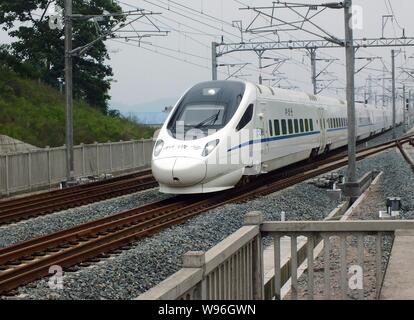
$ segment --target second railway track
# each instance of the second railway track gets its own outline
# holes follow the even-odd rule
[[[309,164],[303,163],[299,166],[293,166],[258,178],[247,185],[218,194],[194,196],[179,196],[120,213],[98,220],[90,222],[68,229],[20,243],[0,250],[0,293],[4,293],[42,277],[47,276],[51,266],[56,265],[67,268],[80,263],[102,258],[115,250],[125,247],[142,238],[154,234],[167,227],[184,222],[196,215],[227,203],[244,201],[280,190],[325,173],[347,165],[347,156],[339,154]],[[397,142],[393,141],[358,151],[357,159],[360,160],[391,148],[395,147]],[[409,140],[403,139],[399,143],[405,143]]]
[[[155,187],[158,185],[151,174],[149,170],[138,173],[132,174],[126,176],[114,178],[68,188],[29,196],[0,202],[0,225],[11,223],[34,217],[51,213],[92,203],[108,199]]]

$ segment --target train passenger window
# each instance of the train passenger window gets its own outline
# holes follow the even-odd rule
[[[303,119],[300,119],[300,132],[304,132],[304,126]]]
[[[305,131],[308,132],[309,130],[309,124],[308,119],[305,119]]]
[[[313,131],[314,130],[313,123],[313,119],[309,119],[310,131]]]
[[[269,136],[273,136],[273,129],[272,122],[273,121],[269,120]]]
[[[292,134],[293,132],[293,122],[291,118],[290,120],[289,118],[288,123],[289,134]]]
[[[284,120],[281,120],[282,132],[283,135],[286,135],[287,133],[287,131],[286,120],[282,119]]]
[[[295,133],[299,133],[299,124],[298,119],[294,119],[294,129]]]
[[[274,120],[274,127],[275,135],[278,136],[280,135],[280,127],[279,120]]]
[[[252,119],[253,115],[253,104],[250,104],[246,110],[244,114],[236,128],[237,131],[239,131],[245,127]]]

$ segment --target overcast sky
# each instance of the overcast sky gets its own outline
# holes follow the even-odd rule
[[[111,58],[109,62],[113,68],[116,81],[111,88],[112,105],[124,111],[137,111],[133,106],[160,100],[158,106],[179,97],[184,90],[198,82],[211,79],[211,51],[210,46],[212,41],[220,42],[223,35],[225,42],[240,42],[240,33],[238,29],[231,26],[233,20],[242,20],[244,29],[252,20],[255,14],[251,11],[239,10],[245,4],[252,6],[271,6],[271,1],[265,0],[123,0],[122,8],[130,11],[135,6],[162,14],[151,17],[151,21],[161,29],[169,32],[168,36],[144,38],[140,48],[135,41],[112,40],[108,42]],[[394,12],[396,17],[394,24],[389,21],[385,29],[385,36],[401,36],[403,27],[407,36],[414,36],[414,26],[412,14],[414,10],[414,2],[409,0],[354,0],[354,4],[363,8],[363,30],[355,30],[355,38],[370,37],[381,37],[382,16]],[[272,67],[264,70],[263,78],[284,78],[278,83],[283,87],[296,87],[300,90],[311,92],[310,63],[307,51],[269,51],[264,56],[268,58],[290,58],[278,71],[282,74],[276,77],[271,75]],[[326,71],[330,72],[322,76],[320,85],[333,79],[337,79],[323,94],[333,96],[344,96],[341,88],[345,86],[343,49],[327,49],[318,51],[318,58],[338,58]],[[258,82],[258,59],[256,53],[235,53],[219,59],[219,63],[224,64],[250,63],[238,76]],[[344,32],[343,10],[327,9],[314,20],[323,29],[342,39]],[[365,87],[369,73],[374,79],[382,76],[383,65],[379,58],[357,75],[357,87]],[[360,57],[382,57],[386,67],[390,68],[390,48],[382,49],[363,49],[356,54]],[[293,31],[279,31],[280,40],[299,39],[316,39],[316,37],[303,32]],[[397,60],[397,66],[414,67],[414,59],[408,59],[414,52],[414,48],[406,48],[404,53],[400,54]],[[268,41],[277,39],[276,35],[262,34],[260,35],[245,35],[245,41],[251,39]],[[224,79],[240,66],[220,67],[219,78]],[[149,30],[153,27],[147,19],[133,25],[136,31]],[[290,20],[296,18],[283,9],[277,14],[280,18]],[[373,83],[373,90],[382,95],[381,82]],[[254,27],[264,26],[268,22],[260,18],[255,21]],[[0,32],[0,42],[9,42],[7,34]],[[324,68],[328,61],[318,61],[318,72]],[[366,60],[357,60],[356,66],[357,70],[365,64]],[[305,3],[320,3],[321,1],[309,0]],[[315,31],[315,27],[308,27],[310,31]],[[408,76],[399,76],[402,80]],[[319,29],[318,34],[324,32]]]

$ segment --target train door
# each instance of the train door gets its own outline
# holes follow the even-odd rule
[[[327,143],[327,130],[326,126],[327,124],[325,118],[325,111],[323,108],[319,108],[318,110],[318,114],[320,127],[319,146],[320,145],[319,153],[323,153],[325,151]]]
[[[267,115],[267,102],[265,101],[258,101],[257,106],[257,116],[256,123],[257,137],[261,142],[262,152],[265,156],[269,151],[269,139],[265,139],[268,137],[268,133],[270,129],[268,126]]]

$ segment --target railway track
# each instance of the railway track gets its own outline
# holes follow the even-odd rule
[[[186,196],[180,196],[147,205],[51,234],[20,243],[0,250],[0,293],[6,293],[18,287],[48,275],[50,266],[58,265],[64,269],[85,262],[95,262],[101,258],[105,258],[110,253],[120,249],[127,248],[136,241],[144,237],[152,235],[170,226],[185,222],[190,218],[201,213],[229,203],[246,201],[256,197],[275,192],[346,165],[347,161],[346,155],[340,154],[310,163],[302,163],[298,166],[292,166],[258,178],[249,184],[224,192],[212,195]],[[393,141],[358,151],[357,161],[397,146],[397,142]],[[408,142],[407,138],[397,141],[402,144]]]
[[[28,196],[0,202],[0,225],[19,221],[30,218],[80,206],[131,193],[157,186],[157,184],[149,170],[142,172],[100,181],[45,193]]]

